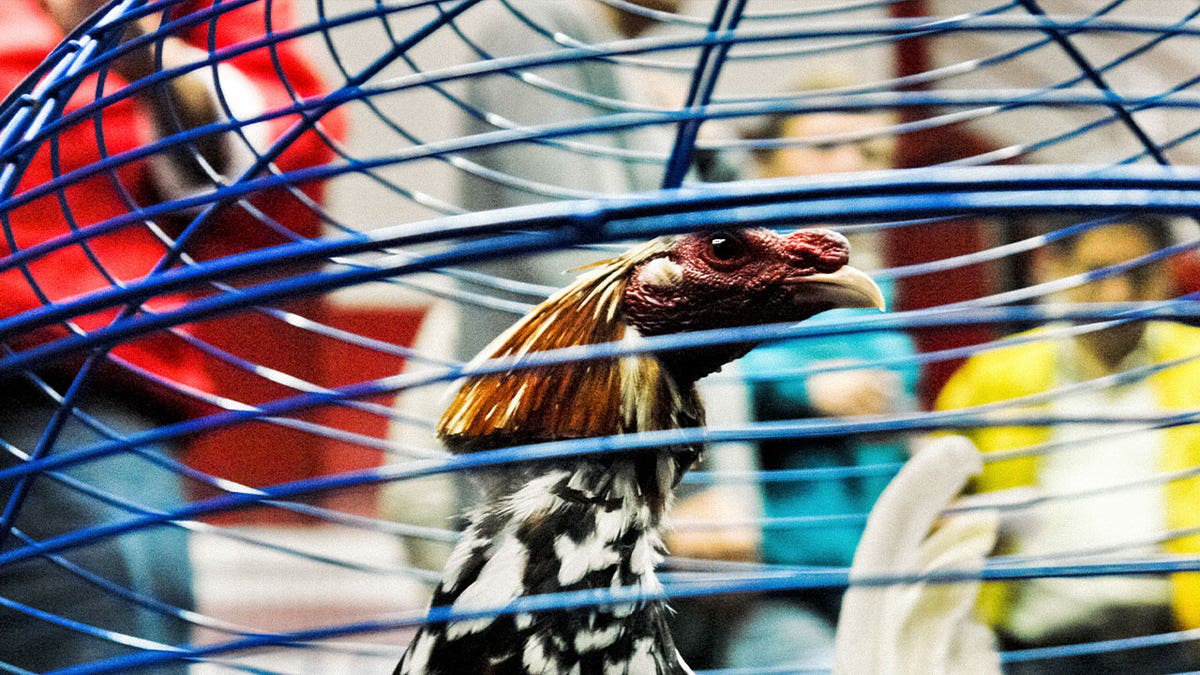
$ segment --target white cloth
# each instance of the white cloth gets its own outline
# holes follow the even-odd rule
[[[254,119],[266,110],[266,105],[254,82],[235,67],[227,63],[219,63],[216,68],[216,74],[210,66],[193,72],[206,87],[222,122],[229,120],[229,116],[237,120]],[[242,127],[240,134],[231,132],[222,134],[219,138],[228,164],[223,168],[222,177],[228,183],[239,177],[253,165],[257,158],[256,153],[265,151],[270,144],[264,124]],[[215,188],[213,180],[198,181],[178,166],[170,153],[156,153],[148,159],[151,172],[157,185],[167,199],[180,200],[210,192]],[[190,55],[190,62],[201,62],[209,56],[208,52],[188,45],[179,45],[175,48]],[[224,98],[217,96],[218,89],[224,92]],[[223,107],[223,103],[229,106],[228,111]]]
[[[1053,562],[1070,562],[1090,550],[1106,559],[1152,556],[1160,552],[1151,542],[1166,532],[1164,491],[1159,484],[1122,487],[1152,478],[1158,471],[1164,442],[1162,431],[1136,431],[1137,424],[1058,425],[1051,440],[1062,447],[1046,454],[1041,461],[1038,485],[1050,500],[1038,511],[1038,525],[1018,540],[1018,551],[1030,555],[1064,554]],[[1006,629],[1019,639],[1034,641],[1058,630],[1076,626],[1102,610],[1120,606],[1167,605],[1170,599],[1170,580],[1164,576],[1104,576],[1078,579],[1040,578],[1022,582]],[[1151,415],[1159,410],[1153,389],[1144,382],[1059,397],[1050,405],[1052,414],[1073,417],[1090,417]],[[1131,354],[1119,368],[1124,371],[1147,362],[1144,346]],[[1078,381],[1077,374],[1066,370],[1059,375],[1062,383]],[[1060,363],[1079,363],[1079,354],[1063,353]],[[1059,348],[1076,351],[1078,345],[1068,341]]]

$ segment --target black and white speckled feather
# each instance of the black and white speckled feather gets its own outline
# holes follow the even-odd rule
[[[433,606],[448,605],[459,611],[500,607],[517,597],[551,592],[632,586],[654,593],[661,590],[653,569],[663,555],[658,529],[661,516],[643,496],[637,460],[625,458],[599,458],[514,473],[511,478],[522,486],[474,511],[433,598]],[[662,674],[690,673],[678,657],[666,625],[663,602],[655,601],[576,611],[558,611],[510,615],[426,626],[416,639],[396,672],[450,675],[454,673],[563,673]]]

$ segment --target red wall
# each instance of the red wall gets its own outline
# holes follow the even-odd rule
[[[264,422],[254,422],[198,436],[188,444],[185,459],[192,466],[210,474],[255,487],[380,465],[384,457],[378,450]],[[405,362],[400,357],[352,345],[284,324],[277,320],[254,314],[198,325],[197,332],[204,340],[247,359],[329,388],[399,374]],[[399,345],[411,345],[424,313],[421,309],[351,308],[324,305],[314,300],[290,305],[297,314],[366,336]],[[295,390],[224,364],[215,364],[217,393],[252,405],[294,395]],[[335,405],[309,411],[297,417],[310,422],[380,438],[387,438],[387,418]],[[314,503],[357,513],[374,514],[376,489],[361,488],[351,492],[326,493],[314,499]],[[254,523],[306,522],[306,518],[278,509],[266,507],[218,517],[221,522]],[[198,487],[193,497],[214,496],[211,488]],[[393,395],[375,398],[376,403],[391,406]]]

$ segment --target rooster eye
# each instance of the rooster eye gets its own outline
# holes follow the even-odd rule
[[[719,262],[732,262],[744,257],[746,250],[745,244],[738,237],[726,232],[718,232],[709,236],[708,245],[711,258]]]

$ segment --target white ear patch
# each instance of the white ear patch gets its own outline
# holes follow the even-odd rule
[[[683,271],[681,266],[665,257],[658,257],[646,263],[639,271],[639,280],[643,283],[654,287],[667,288],[675,286],[683,279]]]

